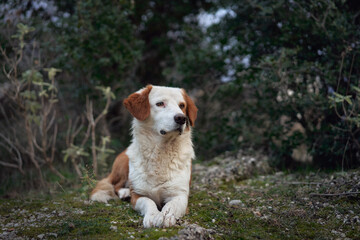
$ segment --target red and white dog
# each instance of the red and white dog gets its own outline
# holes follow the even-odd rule
[[[183,89],[148,85],[148,86],[130,95],[123,103],[134,118],[132,125],[132,141],[129,147],[116,158],[111,171],[107,178],[100,180],[91,194],[91,200],[95,201],[106,202],[111,199],[118,197],[122,199],[130,196],[132,206],[144,216],[143,224],[145,228],[152,227],[168,227],[174,225],[177,219],[185,215],[187,209],[190,183],[191,179],[191,162],[195,156],[191,136],[191,128],[194,124],[197,116],[197,107]]]

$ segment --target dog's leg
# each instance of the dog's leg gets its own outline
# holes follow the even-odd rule
[[[163,213],[165,217],[164,216],[163,226],[168,227],[172,226],[176,224],[176,220],[185,215],[188,203],[188,196],[186,195],[181,195],[179,196],[173,197],[169,199],[168,200],[164,207],[163,207],[161,212]]]
[[[149,198],[145,197],[132,193],[131,194],[131,202],[135,210],[140,212],[144,217],[143,224],[145,228],[156,227],[161,227],[163,223],[164,219],[164,217],[163,213],[159,211],[154,201]]]

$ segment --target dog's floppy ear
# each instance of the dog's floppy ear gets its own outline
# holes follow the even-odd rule
[[[123,101],[123,104],[132,115],[132,116],[141,121],[143,121],[147,119],[150,114],[149,94],[152,88],[152,86],[147,84],[146,88],[142,89],[139,93],[137,92],[132,94],[127,98]]]
[[[186,114],[189,119],[190,125],[193,127],[195,125],[195,121],[197,117],[197,113],[198,109],[192,99],[189,97],[184,89],[182,89],[183,91],[183,96],[185,100],[186,104]]]

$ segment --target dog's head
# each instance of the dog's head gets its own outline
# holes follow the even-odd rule
[[[194,126],[198,110],[191,98],[187,94],[184,89],[148,85],[148,86],[132,94],[124,100],[124,105],[133,116],[138,120],[151,127],[155,131],[161,135],[165,135],[169,133],[175,133],[182,134],[190,126]]]

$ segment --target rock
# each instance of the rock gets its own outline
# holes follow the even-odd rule
[[[192,224],[188,225],[183,229],[178,232],[178,235],[171,237],[170,240],[210,240],[214,239],[212,235],[213,233],[214,235],[215,231],[211,229],[206,229],[196,224]],[[162,237],[161,239],[164,240],[169,239],[169,238]]]
[[[1,233],[0,234],[0,239],[22,239],[18,237],[14,231],[9,232],[5,231]]]
[[[40,234],[37,236],[39,239],[43,239],[45,235],[46,234]]]
[[[112,226],[114,225],[110,226],[110,230],[117,231],[117,226]]]
[[[82,215],[83,214],[86,212],[81,209],[76,208],[78,209],[74,209],[73,213]]]
[[[55,237],[56,239],[58,235],[59,234],[54,233],[50,233],[47,235]]]
[[[67,214],[63,211],[59,211],[58,214],[59,217],[62,217],[66,215]]]
[[[229,205],[233,206],[234,205],[239,205],[243,202],[240,200],[231,200],[229,203]]]
[[[245,155],[240,151],[236,156],[226,155],[218,157],[212,160],[216,164],[212,166],[206,167],[199,164],[194,164],[193,169],[194,179],[204,184],[218,184],[222,181],[228,182],[235,180],[242,180],[247,179],[256,174],[264,174],[270,172],[271,168],[269,166],[268,161],[268,157],[259,155],[260,156],[249,156]]]

